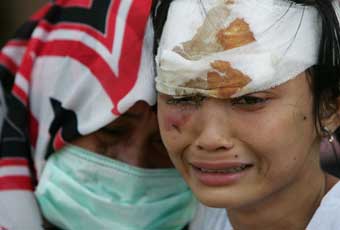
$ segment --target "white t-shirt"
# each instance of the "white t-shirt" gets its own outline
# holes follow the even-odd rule
[[[319,207],[314,214],[310,222],[307,227],[307,230],[318,230],[322,229],[329,230],[340,230],[340,182],[339,182],[333,186],[333,187],[323,198]],[[231,230],[233,229],[230,223],[225,209],[217,208],[211,208],[204,205],[200,204],[193,220],[190,225],[190,230]]]

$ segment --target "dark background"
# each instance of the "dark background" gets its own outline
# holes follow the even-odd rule
[[[23,23],[37,10],[45,3],[49,0],[14,0],[6,1],[2,0],[0,3],[0,47],[2,47],[7,40],[14,35],[14,33],[19,26]]]

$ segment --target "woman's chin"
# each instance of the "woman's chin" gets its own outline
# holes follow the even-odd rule
[[[220,188],[212,187],[214,188],[209,187],[211,188],[192,188],[193,191],[199,201],[203,204],[209,207],[218,208],[222,208],[231,209],[240,207],[242,204],[250,202],[249,200],[250,200],[247,194],[242,194],[242,192],[237,188]]]

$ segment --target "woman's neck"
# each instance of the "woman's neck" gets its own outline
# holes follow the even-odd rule
[[[271,229],[280,230],[288,230],[305,229],[326,192],[328,186],[327,185],[325,174],[320,169],[316,171],[314,170],[310,173],[300,176],[301,179],[289,185],[277,192],[252,205],[247,205],[247,207],[227,210],[229,218],[235,230],[249,229],[256,230],[273,230]]]

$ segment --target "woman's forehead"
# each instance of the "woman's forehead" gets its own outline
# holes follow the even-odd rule
[[[156,79],[156,86],[158,91],[167,94],[177,96],[197,93],[218,98],[229,98],[277,86],[293,78],[316,63],[320,37],[320,26],[318,22],[318,15],[315,8],[291,4],[287,1],[281,0],[243,0],[227,1],[211,0],[201,1],[179,0],[173,2],[169,10],[167,21],[165,25],[157,57],[157,65],[158,75]]]

